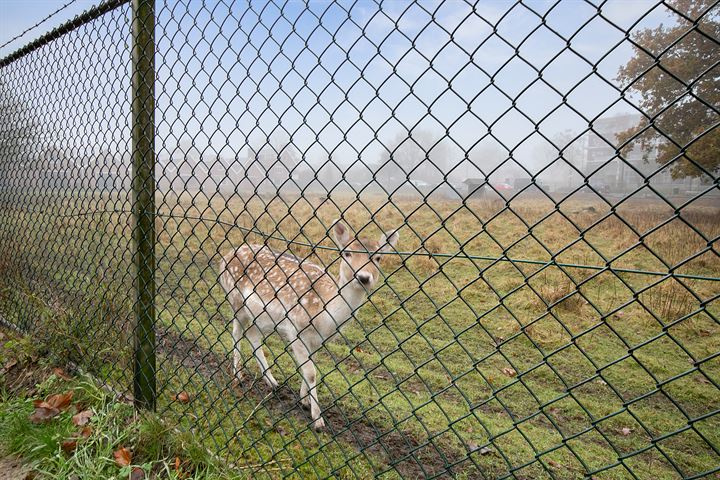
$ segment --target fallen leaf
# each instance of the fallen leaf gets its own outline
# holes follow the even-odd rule
[[[74,392],[70,391],[63,394],[57,394],[49,396],[45,401],[37,399],[33,401],[33,403],[35,410],[29,418],[32,423],[42,423],[58,415],[58,414],[69,406]]]
[[[623,311],[619,311],[615,313],[615,316],[619,318],[620,318],[624,317],[625,313]]]
[[[72,439],[68,440],[66,440],[62,442],[61,443],[61,447],[64,452],[69,455],[73,453],[75,450],[77,445],[77,441]]]
[[[69,391],[62,394],[57,394],[49,396],[46,400],[48,404],[60,410],[66,409],[70,404],[73,397],[73,391]]]
[[[42,423],[54,417],[60,413],[60,410],[49,405],[43,401],[39,401],[41,403],[35,404],[35,408],[34,412],[30,415],[29,419],[32,423],[37,424]]]
[[[9,361],[4,365],[3,370],[7,372],[17,365],[17,360],[13,359]]]
[[[179,457],[176,456],[174,465],[176,474],[178,478],[184,478],[188,475],[183,471],[182,467],[182,463]]]
[[[117,464],[122,467],[128,466],[131,464],[132,456],[131,452],[125,447],[122,447],[114,452],[113,451],[113,456]]]
[[[83,438],[89,438],[91,435],[93,430],[92,427],[93,426],[87,425],[80,431],[80,436]]]
[[[479,447],[477,443],[473,442],[468,442],[467,446],[470,452],[474,452],[474,451],[478,450]]]
[[[486,455],[492,453],[492,448],[488,446],[487,446],[480,448],[479,453],[482,455]]]
[[[190,401],[190,397],[188,393],[185,391],[183,391],[175,395],[174,399],[182,403],[187,403]]]
[[[502,369],[502,372],[506,375],[511,377],[515,377],[517,374],[517,373],[514,369],[507,367],[506,367]]]
[[[357,346],[356,348],[355,346],[355,351],[358,353],[365,353],[363,349],[361,347]]]
[[[93,412],[90,410],[85,410],[79,413],[78,413],[72,417],[72,423],[77,426],[83,426],[87,424],[92,416],[93,416]]]
[[[548,465],[554,468],[558,468],[560,465],[556,462],[552,460],[547,461]]]
[[[627,436],[631,434],[632,430],[630,428],[626,427],[625,427],[623,428],[622,428],[621,432],[623,436]]]
[[[145,478],[145,473],[143,469],[139,467],[133,467],[133,468],[130,475],[130,480],[140,480]]]
[[[71,380],[71,377],[61,368],[57,367],[53,369],[54,374],[60,378],[64,379],[65,380]]]

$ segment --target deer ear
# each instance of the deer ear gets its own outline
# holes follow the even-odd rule
[[[332,227],[332,234],[333,238],[339,247],[342,248],[346,247],[350,242],[351,238],[349,229],[342,220],[337,219],[334,223]]]
[[[380,251],[389,251],[395,248],[399,239],[399,233],[397,229],[387,234],[383,233],[380,240]]]

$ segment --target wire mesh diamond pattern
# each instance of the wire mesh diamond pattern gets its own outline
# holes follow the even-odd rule
[[[155,4],[155,310],[157,408],[242,473],[263,478],[699,478],[720,472],[719,215],[718,165],[720,5],[710,0],[640,2],[558,1],[468,2],[199,2],[164,0]],[[133,294],[130,111],[130,7],[118,2],[43,44],[0,61],[2,208],[3,323],[51,339],[51,348],[122,391],[132,391]],[[92,341],[66,345],[81,333]]]

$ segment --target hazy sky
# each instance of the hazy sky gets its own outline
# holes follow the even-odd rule
[[[215,2],[158,2],[157,107],[159,149],[170,150],[181,140],[191,138],[199,148],[231,157],[250,145],[260,147],[273,132],[281,131],[291,136],[295,147],[313,163],[333,155],[334,159],[348,163],[360,158],[368,163],[376,161],[392,138],[407,129],[421,129],[446,138],[449,164],[468,156],[482,163],[482,151],[502,145],[501,150],[529,168],[537,168],[537,149],[546,143],[541,134],[549,137],[566,129],[583,132],[593,119],[634,110],[628,102],[620,101],[614,77],[633,52],[622,31],[634,25],[634,30],[674,21],[666,9],[651,0],[583,1],[579,0],[510,2],[482,0],[473,5],[460,1],[383,2],[361,0],[357,2],[317,2],[235,3],[231,6]],[[110,21],[99,21],[62,47],[71,50],[83,45],[97,53],[90,74],[82,61],[67,62],[57,75],[75,77],[75,82],[98,84],[114,82],[114,86],[86,88],[87,92],[67,114],[95,112],[105,104],[120,102],[129,84],[121,77],[127,66],[127,46],[117,40],[127,33],[126,12]],[[0,44],[57,8],[60,2],[2,0]],[[2,56],[93,4],[81,0],[60,15],[1,51]],[[120,108],[108,116],[118,123],[128,111]],[[68,88],[44,80],[44,90]],[[124,127],[112,128],[112,135],[127,135]],[[88,128],[108,128],[107,122],[94,122]],[[62,54],[52,59],[62,64]],[[112,56],[99,64],[102,55]]]

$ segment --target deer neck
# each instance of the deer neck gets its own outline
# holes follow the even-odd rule
[[[341,328],[347,325],[352,318],[354,311],[361,306],[367,299],[367,292],[358,282],[351,280],[347,280],[340,277],[337,281],[338,286],[333,299],[329,301],[326,308],[329,318],[330,316],[326,331],[323,336],[327,338]]]

